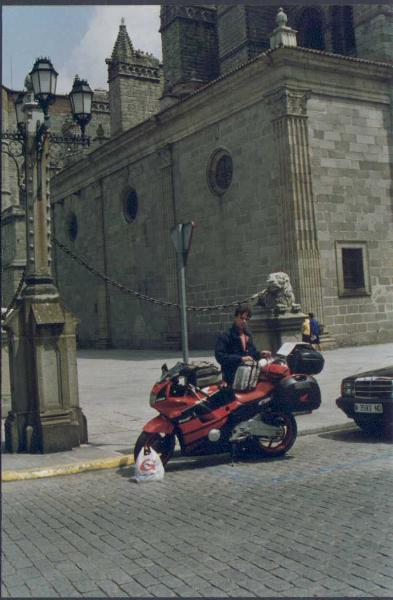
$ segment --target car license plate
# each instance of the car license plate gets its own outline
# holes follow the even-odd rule
[[[355,412],[360,413],[383,413],[383,407],[382,403],[355,403]]]

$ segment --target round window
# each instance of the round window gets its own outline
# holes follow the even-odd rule
[[[75,213],[71,212],[68,216],[67,221],[67,234],[69,238],[73,241],[75,241],[77,237],[78,233],[78,221],[76,216]]]
[[[209,162],[208,175],[208,179],[210,187],[214,193],[220,195],[224,194],[231,184],[233,175],[233,165],[231,156],[226,150],[220,149],[213,154]]]
[[[127,222],[131,222],[135,221],[137,215],[138,209],[138,198],[135,190],[131,189],[125,194],[123,202],[123,213],[125,218]]]

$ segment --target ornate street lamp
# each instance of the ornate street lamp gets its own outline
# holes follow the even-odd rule
[[[93,93],[87,81],[79,78],[76,74],[74,81],[72,90],[69,95],[70,104],[74,120],[78,123],[81,129],[82,138],[84,138],[85,132],[85,128],[91,118],[91,109]]]
[[[11,452],[50,452],[68,450],[87,441],[87,428],[86,419],[79,406],[76,357],[76,341],[75,332],[77,320],[63,305],[53,278],[51,260],[51,213],[49,183],[49,152],[51,143],[87,145],[90,141],[85,135],[85,128],[91,117],[91,91],[86,81],[82,84],[83,89],[74,95],[73,116],[81,125],[82,136],[62,136],[50,133],[48,108],[55,100],[57,73],[48,57],[37,59],[25,84],[28,92],[18,95],[15,104],[18,132],[2,132],[2,140],[13,140],[20,143],[24,155],[26,219],[26,255],[25,285],[15,304],[15,309],[10,312],[2,325],[8,331],[12,402],[12,408],[5,421],[5,437],[6,449]]]
[[[58,74],[54,68],[49,58],[38,58],[35,63],[30,75],[34,96],[43,110],[45,117],[47,117],[49,105],[55,101],[57,80]]]

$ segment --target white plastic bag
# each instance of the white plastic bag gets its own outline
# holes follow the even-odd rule
[[[142,482],[159,481],[163,479],[164,475],[164,467],[160,458],[156,451],[152,448],[146,449],[143,447],[138,454],[135,466],[135,479],[138,483]]]

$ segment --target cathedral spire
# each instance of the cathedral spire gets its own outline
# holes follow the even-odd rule
[[[113,61],[124,62],[129,63],[133,61],[134,57],[134,51],[131,40],[126,29],[125,20],[122,16],[117,38],[112,52],[111,59]]]

